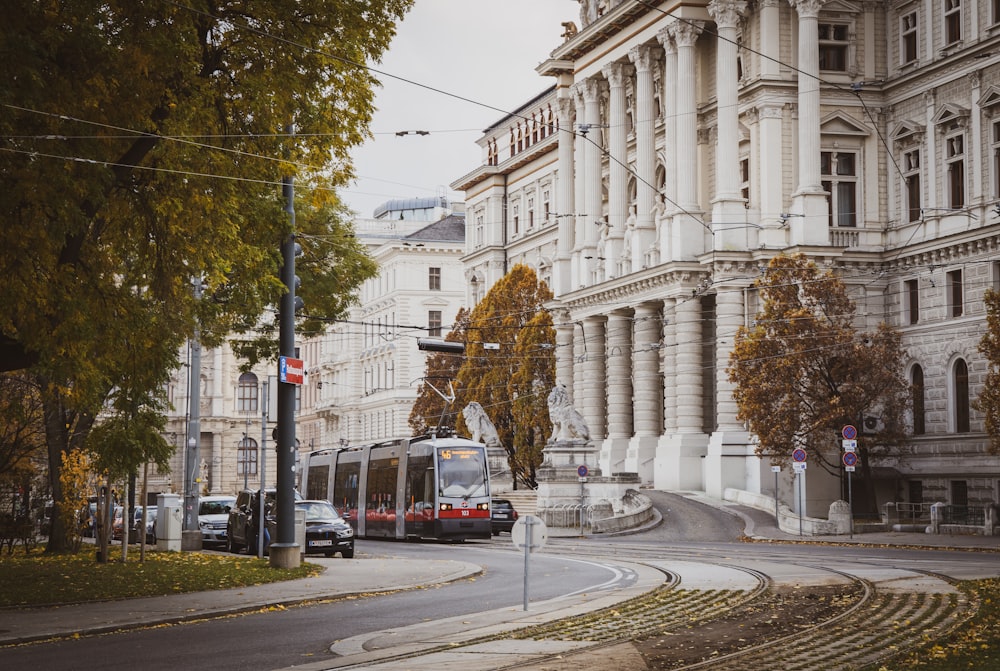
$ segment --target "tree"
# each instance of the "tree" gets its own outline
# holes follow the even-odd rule
[[[461,354],[441,352],[428,355],[426,362],[426,373],[424,380],[418,388],[417,398],[411,410],[408,422],[415,435],[426,435],[440,428],[443,432],[454,431],[458,408],[446,408],[446,402],[438,392],[449,394],[449,385],[453,385],[465,357]],[[464,342],[469,315],[464,308],[459,310],[454,325],[443,340],[450,342]]]
[[[456,404],[460,409],[473,400],[481,404],[495,426],[514,473],[532,477],[540,459],[539,436],[545,435],[548,411],[544,409],[545,399],[554,379],[554,335],[551,318],[540,316],[546,302],[552,299],[552,293],[527,265],[517,264],[496,283],[470,314],[467,328],[465,360],[457,376]],[[518,400],[523,401],[518,407],[520,415],[515,418],[515,406]],[[486,349],[485,344],[498,345],[497,349]],[[459,431],[466,428],[460,420]]]
[[[854,325],[855,306],[849,298],[844,283],[830,272],[823,273],[803,255],[773,257],[763,277],[755,282],[763,304],[752,325],[738,330],[728,370],[729,380],[736,385],[733,394],[738,406],[738,419],[745,420],[758,439],[757,454],[787,461],[795,447],[807,449],[811,462],[834,474],[840,474],[840,431],[844,425],[856,425],[866,416],[878,416],[881,424],[875,435],[861,437],[858,454],[871,497],[874,491],[870,475],[871,458],[888,452],[902,443],[906,436],[904,417],[910,402],[910,389],[902,373],[902,354],[899,333],[883,323],[874,332],[859,332]]]
[[[983,295],[986,311],[986,331],[980,341],[978,349],[986,357],[988,364],[988,371],[977,400],[974,405],[975,409],[983,413],[986,431],[990,439],[990,451],[995,454],[1000,453],[1000,292],[990,289]]]
[[[374,76],[360,64],[380,59],[411,0],[372,0],[361,4],[324,0],[286,0],[214,3],[211,10],[170,3],[117,0],[58,4],[11,0],[0,9],[0,40],[8,47],[0,64],[0,134],[6,141],[0,156],[0,271],[5,279],[0,289],[0,371],[31,367],[43,400],[53,497],[60,496],[58,472],[64,454],[81,447],[128,354],[119,346],[134,328],[134,340],[163,344],[143,360],[144,367],[162,372],[176,365],[176,352],[198,320],[204,344],[214,347],[230,336],[273,329],[260,319],[285,291],[278,279],[279,245],[292,232],[278,185],[284,176],[297,175],[299,217],[296,234],[306,253],[299,265],[310,327],[341,315],[352,291],[375,268],[354,241],[334,189],[352,178],[349,150],[366,138],[373,110]],[[204,282],[204,300],[194,301],[192,279]],[[130,386],[140,404],[152,390]],[[248,354],[266,358],[271,350],[257,349]]]

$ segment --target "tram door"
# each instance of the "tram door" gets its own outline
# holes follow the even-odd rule
[[[359,489],[361,469],[361,452],[340,452],[337,456],[332,495],[330,500],[344,518],[354,529],[356,533],[364,533],[358,527]]]
[[[396,452],[391,448],[374,448],[371,452],[367,474],[365,506],[365,535],[369,537],[395,537],[396,523],[396,488],[399,459]]]
[[[435,503],[434,486],[435,482],[433,456],[432,450],[411,447],[406,469],[405,508],[405,536],[430,537],[434,536],[434,511]]]

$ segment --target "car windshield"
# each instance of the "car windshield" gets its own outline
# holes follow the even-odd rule
[[[297,509],[302,509],[306,511],[306,521],[331,520],[338,520],[340,517],[333,505],[324,501],[308,501],[296,503]]]
[[[234,500],[214,500],[212,501],[200,501],[199,510],[199,515],[219,515],[227,513],[227,508],[232,507]]]

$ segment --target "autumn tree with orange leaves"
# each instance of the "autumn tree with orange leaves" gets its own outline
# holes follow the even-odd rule
[[[974,405],[975,409],[983,413],[986,431],[990,439],[990,451],[995,454],[1000,453],[1000,292],[990,289],[984,295],[987,329],[981,340],[978,348],[988,361],[988,372],[979,396]]]
[[[911,401],[910,389],[902,371],[903,353],[898,332],[884,323],[869,333],[855,327],[855,306],[848,296],[845,284],[830,272],[822,272],[802,254],[774,257],[756,284],[763,304],[751,326],[739,328],[728,370],[738,408],[738,415],[758,438],[757,454],[786,461],[796,447],[806,449],[811,463],[835,475],[841,472],[840,431],[846,425],[857,425],[867,416],[881,419],[876,433],[860,436],[858,451],[860,471],[873,504],[875,493],[870,471],[873,458],[894,453],[907,436],[905,418]]]

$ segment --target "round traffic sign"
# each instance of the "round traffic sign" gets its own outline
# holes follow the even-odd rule
[[[523,550],[526,545],[529,552],[533,553],[543,547],[547,540],[547,527],[543,520],[535,516],[529,515],[523,515],[516,521],[511,530],[512,541],[516,549]]]
[[[795,462],[805,462],[807,458],[807,454],[805,450],[801,448],[797,448],[792,452],[792,457]]]
[[[857,454],[854,452],[845,452],[842,457],[843,465],[851,467],[855,466],[858,460]]]
[[[856,427],[852,425],[847,425],[842,428],[842,437],[847,440],[852,440],[857,438],[858,432]]]
[[[583,478],[588,476],[589,470],[585,464],[580,464],[577,469],[578,477]]]

